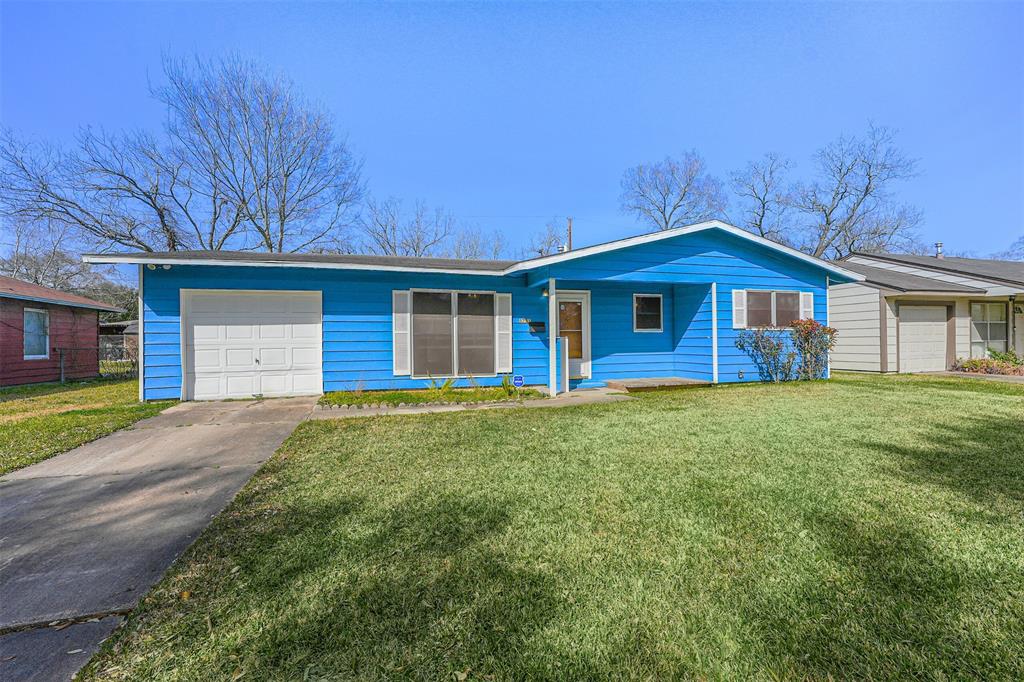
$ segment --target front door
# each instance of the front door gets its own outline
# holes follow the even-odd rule
[[[568,338],[569,373],[571,379],[590,378],[590,309],[588,292],[559,292],[557,296],[558,304],[558,336]]]

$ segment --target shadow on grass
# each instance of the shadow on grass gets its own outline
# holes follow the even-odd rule
[[[1024,627],[1024,617],[1014,605],[1014,589],[1007,589],[1007,580],[1020,580],[1023,576],[1006,574],[1004,566],[979,567],[938,554],[924,535],[895,521],[868,523],[854,515],[833,511],[808,518],[808,525],[834,569],[805,582],[798,591],[785,595],[761,593],[744,616],[761,635],[759,644],[766,653],[765,667],[778,676],[805,679],[851,678],[856,679],[939,677],[947,679],[1021,679],[1024,665],[1012,640]]]
[[[238,544],[237,548],[257,564],[244,592],[236,596],[247,607],[236,610],[238,621],[224,624],[227,631],[245,632],[253,608],[272,615],[254,638],[246,638],[240,647],[210,649],[212,667],[229,675],[238,665],[253,679],[371,679],[397,676],[427,679],[449,679],[454,672],[471,669],[477,674],[518,675],[530,668],[528,640],[559,611],[553,577],[504,555],[499,538],[510,525],[505,501],[478,497],[466,499],[444,494],[417,494],[384,511],[366,512],[360,499],[354,498],[291,508],[274,521],[273,541]]]
[[[1024,500],[1024,401],[1019,416],[1000,416],[966,417],[954,422],[935,424],[925,433],[920,442],[911,446],[894,444],[872,439],[864,439],[860,441],[863,446],[894,457],[894,465],[899,473],[913,482],[940,486],[966,496],[980,503],[989,503],[997,496],[1005,496],[1019,502]]]
[[[1024,612],[1018,603],[1024,590],[1024,570],[1019,562],[1024,494],[1024,418],[989,416],[932,426],[913,447],[865,439],[860,441],[863,446],[893,456],[888,476],[902,477],[921,489],[923,497],[951,491],[967,499],[942,506],[933,524],[903,516],[895,488],[894,498],[851,510],[839,504],[819,507],[802,519],[817,546],[819,566],[794,593],[759,592],[746,616],[761,635],[760,641],[778,673],[804,678],[846,677],[859,678],[941,676],[951,679],[978,678],[1023,679],[1024,663],[1017,638],[1024,629]],[[1003,535],[1008,546],[999,555],[978,561],[973,548],[985,545],[970,535],[972,529]]]

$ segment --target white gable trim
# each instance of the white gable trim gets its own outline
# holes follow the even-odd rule
[[[811,264],[854,281],[864,281],[864,276],[837,266],[831,263],[717,220],[713,220],[689,226],[651,233],[607,243],[579,249],[564,253],[532,259],[518,263],[506,269],[503,274],[510,274],[576,259],[704,231],[711,229],[718,229]]]

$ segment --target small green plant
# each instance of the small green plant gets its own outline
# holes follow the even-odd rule
[[[1007,363],[1013,366],[1019,367],[1024,366],[1024,357],[1017,354],[1015,350],[1011,348],[1006,351],[998,351],[989,347],[987,351],[990,358],[995,361],[1000,362]]]
[[[438,400],[443,400],[449,397],[454,389],[455,381],[454,377],[441,380],[431,377],[426,390],[431,395]]]
[[[513,397],[518,397],[520,390],[516,387],[515,387],[512,381],[511,375],[506,374],[501,376],[501,383],[500,387],[506,396]]]

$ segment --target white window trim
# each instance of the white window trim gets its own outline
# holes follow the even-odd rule
[[[633,333],[664,333],[664,314],[663,295],[659,293],[634,293],[632,297],[633,303]],[[639,329],[637,326],[637,298],[657,298],[659,302],[659,327],[655,329]]]
[[[792,329],[792,325],[779,326],[776,319],[777,315],[776,294],[783,293],[798,295],[798,305],[797,309],[799,315],[801,303],[800,299],[801,291],[797,290],[769,289],[744,289],[745,309],[745,313],[748,324],[743,328],[747,329],[778,330]],[[750,314],[749,295],[751,292],[762,293],[771,293],[771,307],[772,325],[749,325]]]
[[[485,374],[458,374],[458,294],[485,294],[494,296],[494,312],[493,317],[495,333],[494,346],[494,366],[496,371],[498,365],[497,310],[497,293],[507,293],[490,290],[438,289],[426,288],[411,288],[410,293],[410,327],[409,331],[410,337],[409,349],[410,355],[410,371],[409,378],[414,379],[444,379],[481,378],[494,378],[500,375],[496,372]],[[451,295],[452,332],[453,336],[452,353],[452,365],[453,373],[440,375],[419,375],[414,373],[415,343],[415,335],[413,331],[413,293],[447,293]]]
[[[49,310],[27,307],[23,307],[22,332],[23,336],[22,343],[24,360],[38,360],[50,358],[50,321]],[[25,324],[24,315],[28,312],[40,313],[45,317],[46,325],[46,341],[45,346],[46,350],[45,354],[39,355],[24,355],[24,348]]]

